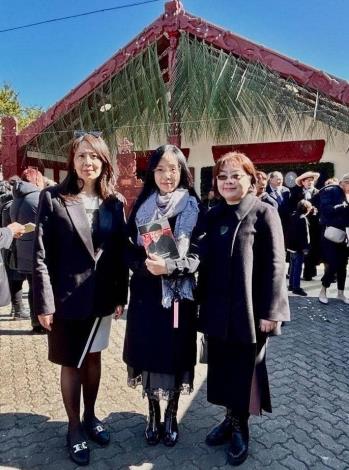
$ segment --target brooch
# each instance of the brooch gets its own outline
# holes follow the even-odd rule
[[[224,225],[220,227],[220,235],[224,235],[228,232],[229,228],[228,226],[224,226]]]

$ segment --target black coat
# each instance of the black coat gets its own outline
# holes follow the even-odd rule
[[[59,185],[46,189],[41,193],[34,247],[33,289],[35,314],[54,313],[62,318],[83,319],[92,315],[105,316],[112,313],[117,305],[123,305],[127,303],[128,271],[125,256],[127,238],[122,203],[116,198],[107,199],[99,207],[99,246],[95,252],[92,240],[91,231],[83,204],[79,199],[64,201],[59,192],[63,189]]]
[[[289,250],[297,252],[301,252],[306,249],[310,249],[310,239],[309,222],[306,215],[295,212],[290,219],[290,223],[287,240],[288,240],[287,246]]]
[[[193,368],[196,362],[196,344],[197,306],[194,301],[186,300],[179,300],[179,324],[177,329],[173,328],[173,308],[164,308],[161,303],[162,295],[161,276],[152,275],[145,266],[146,254],[144,248],[137,245],[137,230],[134,223],[130,227],[130,236],[133,242],[129,249],[129,261],[130,267],[133,272],[130,283],[130,297],[127,315],[127,323],[124,346],[123,358],[126,363],[138,371],[146,370],[152,372],[174,374],[189,371]],[[192,243],[186,257],[179,260],[167,259],[167,267],[172,278],[186,276],[193,278],[193,274],[197,269],[199,262],[196,243]],[[175,224],[175,217],[169,220],[172,230]]]
[[[226,203],[222,202],[207,213],[204,228],[205,234],[201,241],[200,257],[201,257],[199,284],[200,314],[200,329],[209,335],[239,343],[256,343],[257,337],[256,331],[260,319],[279,321],[287,321],[290,317],[285,275],[286,271],[282,227],[276,210],[249,193],[241,202],[234,214]]]
[[[319,196],[320,223],[325,226],[333,226],[340,229],[345,230],[346,227],[349,227],[349,205],[343,190],[339,185],[328,185],[321,189],[318,196]]]

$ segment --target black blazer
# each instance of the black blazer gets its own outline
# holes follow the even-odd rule
[[[62,187],[58,185],[47,189],[41,192],[34,246],[33,279],[34,310],[36,314],[47,314],[54,313],[62,318],[79,319],[87,318],[91,315],[104,316],[111,314],[117,305],[127,304],[128,270],[125,257],[127,239],[123,209],[123,204],[116,198],[107,199],[101,205],[99,210],[100,232],[100,242],[96,254],[93,246],[91,232],[83,204],[78,200],[66,201],[61,196]]]

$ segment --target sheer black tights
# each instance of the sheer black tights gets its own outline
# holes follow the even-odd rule
[[[62,366],[61,373],[61,390],[64,404],[69,422],[69,427],[68,429],[72,439],[80,437],[81,432],[80,409],[81,390],[83,394],[84,408],[84,417],[86,421],[93,422],[95,418],[95,409],[94,409],[99,387],[101,372],[101,352],[87,354],[81,368],[77,368]]]

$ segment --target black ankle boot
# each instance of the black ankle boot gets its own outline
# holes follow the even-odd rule
[[[172,447],[177,443],[179,435],[178,432],[177,415],[179,396],[179,392],[171,399],[169,399],[167,407],[165,412],[164,429],[163,442],[165,446]]]
[[[231,438],[230,445],[227,456],[228,456],[228,463],[233,466],[237,466],[243,463],[246,459],[248,455],[249,434],[248,421],[248,417],[244,417],[232,416],[232,433]]]
[[[149,415],[147,425],[145,431],[145,435],[148,445],[155,445],[159,443],[161,436],[160,408],[160,404],[158,400],[154,399],[148,398],[149,406]]]
[[[232,415],[230,409],[226,409],[226,415],[223,421],[212,429],[207,435],[205,440],[206,444],[210,446],[214,446],[221,445],[229,441],[232,433]]]

